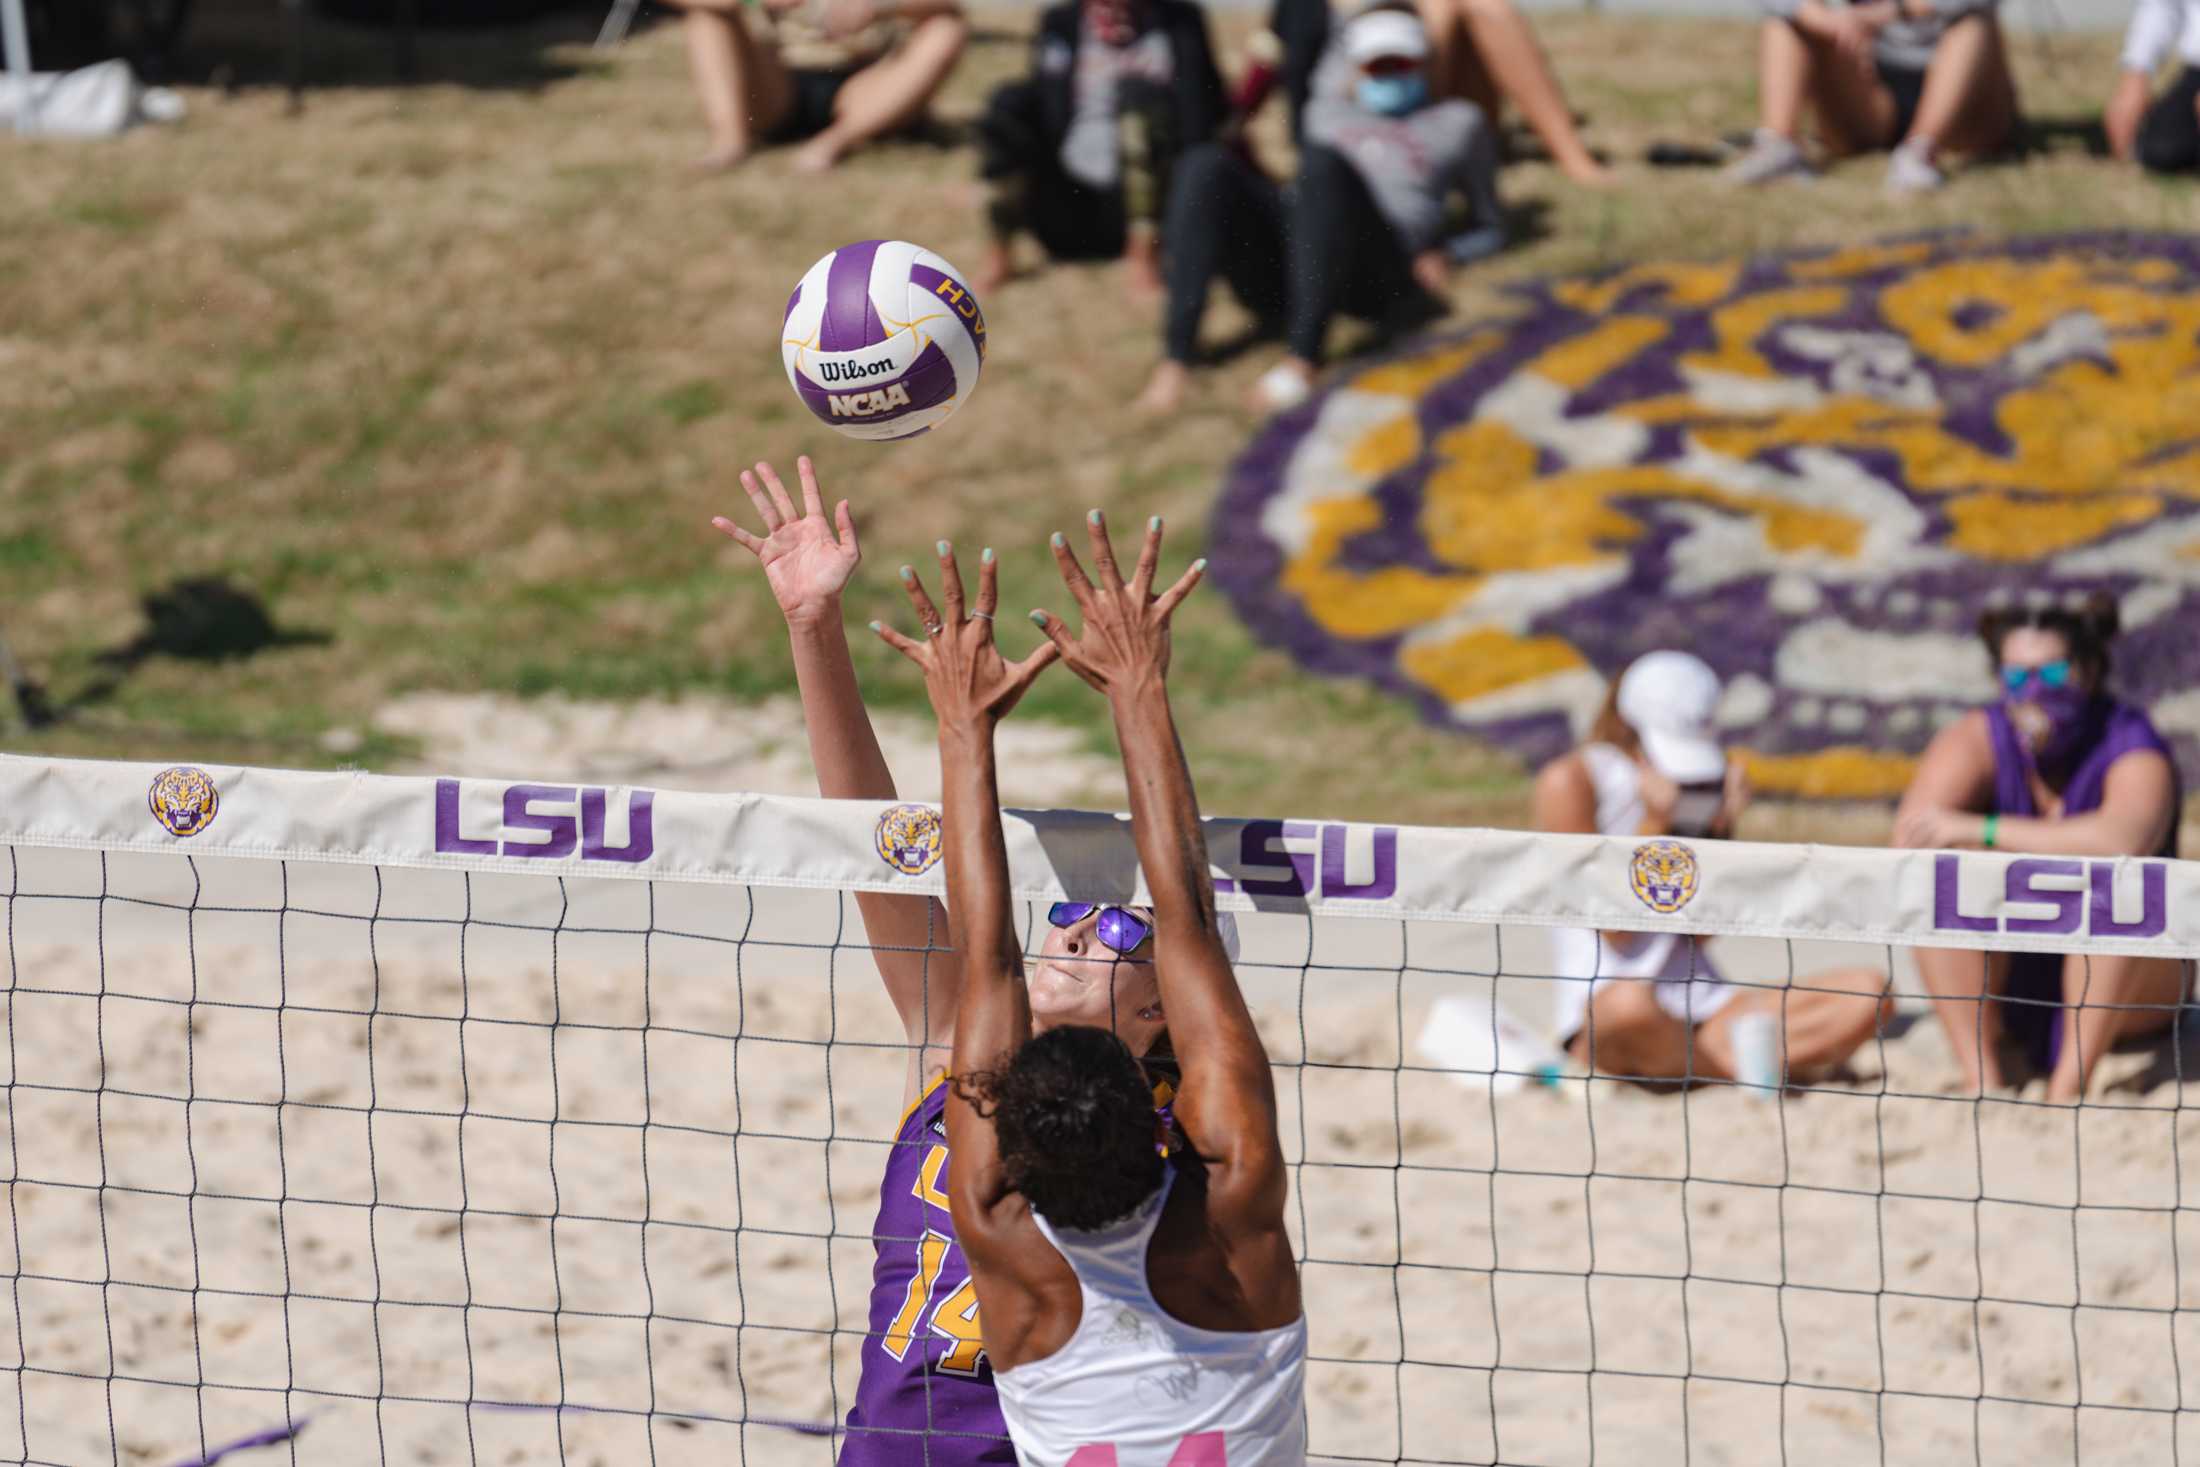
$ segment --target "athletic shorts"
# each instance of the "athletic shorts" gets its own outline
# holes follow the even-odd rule
[[[793,97],[786,115],[771,135],[771,141],[787,142],[805,139],[823,131],[831,124],[839,91],[856,72],[856,67],[844,70],[795,69],[789,72]]]
[[[1898,144],[1908,136],[1916,116],[1924,87],[1925,72],[1878,62],[1875,67],[1881,84],[1887,88],[1895,102],[1896,118],[1890,145]]]

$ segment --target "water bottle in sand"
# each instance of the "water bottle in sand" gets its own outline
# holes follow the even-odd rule
[[[1774,1014],[1758,1011],[1738,1015],[1731,1026],[1739,1085],[1748,1088],[1756,1099],[1769,1099],[1785,1088],[1779,1019]]]

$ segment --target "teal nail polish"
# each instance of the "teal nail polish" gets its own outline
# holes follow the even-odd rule
[[[876,633],[882,631],[882,623],[876,620],[873,620],[868,623],[869,629]]]
[[[1150,518],[1148,526],[1150,531],[1158,531],[1162,529],[1163,522],[1160,516],[1157,515]]]
[[[949,542],[943,539],[936,542],[936,548],[937,554],[943,558],[949,555],[951,547]]]
[[[1097,527],[1102,523],[1102,512],[1095,508],[1089,511],[1087,516],[1088,524]]]
[[[906,584],[914,582],[915,578],[913,568],[908,565],[902,565],[899,570],[900,579]]]
[[[1037,626],[1043,629],[1047,623],[1047,614],[1042,610],[1034,610],[1029,613],[1030,620]]]
[[[1059,532],[1054,532],[1050,538],[1050,543],[1054,549],[1060,549],[1064,547],[1065,543],[1065,537]]]
[[[991,547],[985,547],[981,553],[981,561],[985,564],[992,564],[995,559],[995,553]]]
[[[1193,563],[1192,568],[1195,572],[1204,573],[1207,566],[1207,560],[1204,558],[1200,558]]]

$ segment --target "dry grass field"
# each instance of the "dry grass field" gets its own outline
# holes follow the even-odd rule
[[[1168,515],[1177,558],[1198,553],[1219,473],[1254,427],[1242,399],[1276,348],[1256,345],[1209,374],[1188,412],[1159,427],[1125,410],[1156,350],[1157,322],[1108,268],[1058,268],[1014,282],[987,302],[994,352],[979,396],[945,431],[900,447],[845,443],[802,414],[780,375],[772,317],[806,264],[849,238],[899,234],[971,263],[983,239],[963,135],[987,88],[1022,65],[1028,12],[989,12],[939,111],[939,138],[880,148],[813,182],[769,153],[731,177],[690,174],[702,137],[676,25],[651,27],[611,54],[589,50],[590,10],[520,31],[426,36],[417,84],[396,84],[386,36],[317,25],[303,111],[287,114],[270,0],[209,0],[184,62],[189,120],[96,146],[0,140],[0,628],[74,716],[53,732],[4,735],[16,751],[380,767],[421,752],[373,720],[398,695],[444,690],[609,699],[779,692],[791,681],[775,614],[759,580],[705,521],[743,503],[735,466],[814,453],[830,488],[856,500],[867,554],[850,619],[896,612],[895,566],[942,536],[1001,549],[1009,607],[1059,599],[1043,541],[1096,503],[1123,524]],[[1874,159],[1806,188],[1738,200],[1702,170],[1653,170],[1643,152],[1658,140],[1707,144],[1751,121],[1753,34],[1746,24],[1583,15],[1539,22],[1594,143],[1618,163],[1622,187],[1586,195],[1535,161],[1506,172],[1522,242],[1455,282],[1461,317],[1503,311],[1506,281],[1662,255],[1696,257],[1934,230],[2185,229],[2200,219],[2200,190],[2150,182],[2088,156],[2086,131],[2112,70],[2114,37],[2018,37],[2015,56],[2040,145],[2023,163],[1972,170],[1937,199],[1889,202]],[[1185,732],[1211,808],[1455,822],[1517,819],[1525,783],[1512,758],[1429,728],[1382,695],[1312,679],[1247,635],[1219,596],[1202,597],[1179,620]],[[209,639],[250,656],[187,656],[189,637],[143,640],[145,596],[208,577],[259,600],[275,623]],[[1770,812],[1753,833],[1877,836],[1882,813]],[[1066,677],[1041,684],[1030,710],[1103,739],[1100,705]],[[921,695],[907,668],[882,650],[861,654],[876,699],[906,709]],[[1229,11],[1216,22],[1233,59],[1253,17]],[[1225,306],[1209,322],[1217,339],[1242,325]],[[1272,111],[1267,155],[1284,157]]]

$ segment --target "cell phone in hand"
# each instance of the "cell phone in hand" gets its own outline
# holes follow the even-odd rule
[[[1668,821],[1669,830],[1676,836],[1700,838],[1710,837],[1721,813],[1725,799],[1725,780],[1720,780],[1682,784]]]

